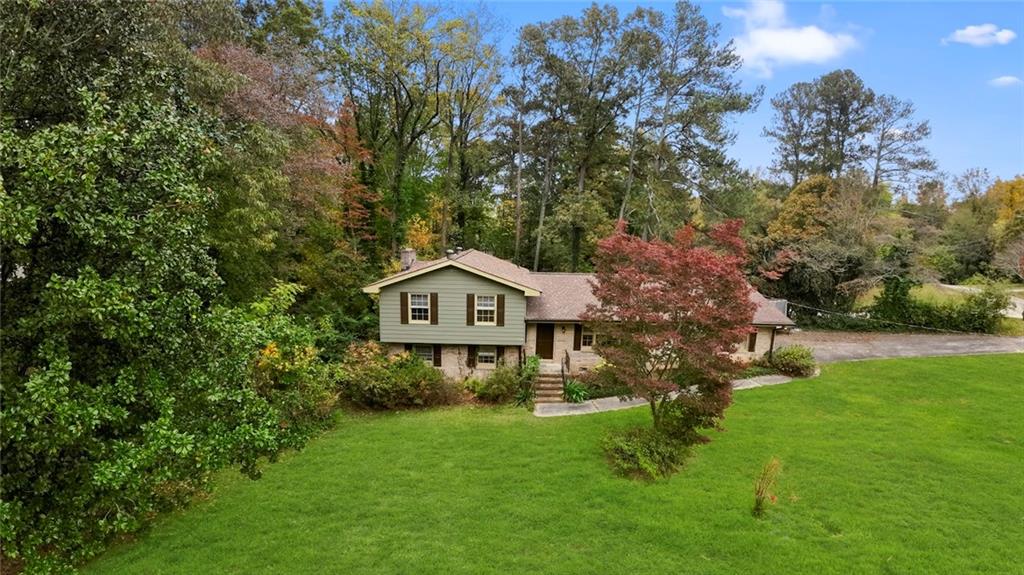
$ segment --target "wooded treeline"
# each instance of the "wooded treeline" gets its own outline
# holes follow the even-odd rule
[[[770,98],[777,115],[764,134],[778,145],[771,170],[751,173],[728,155],[731,119],[763,103],[761,90],[743,90],[736,51],[695,5],[683,1],[663,10],[598,6],[517,30],[511,51],[499,50],[497,23],[484,12],[408,2],[344,1],[331,12],[306,0],[195,0],[10,0],[0,3],[0,315],[2,329],[2,530],[5,555],[31,558],[42,571],[90,556],[115,534],[132,531],[155,511],[185,500],[216,469],[233,464],[256,476],[260,459],[297,445],[327,421],[336,397],[330,372],[350,342],[376,336],[375,304],[359,288],[397,267],[398,247],[409,246],[428,259],[454,247],[479,248],[537,270],[590,271],[596,244],[622,218],[636,236],[664,239],[687,222],[700,228],[741,217],[750,257],[749,277],[765,292],[808,305],[846,311],[861,291],[895,273],[959,282],[974,275],[1021,279],[1024,250],[1024,178],[995,182],[981,169],[946,177],[927,152],[928,125],[906,100],[874,93],[850,70],[831,72]],[[886,256],[895,246],[908,256],[897,270]]]
[[[498,25],[487,13],[406,2],[342,2],[332,13],[304,0],[188,1],[164,7],[160,22],[140,15],[148,32],[129,38],[118,21],[102,36],[118,50],[102,58],[118,61],[118,86],[90,60],[88,42],[57,43],[98,24],[105,15],[83,15],[74,30],[62,30],[59,23],[38,23],[54,49],[76,71],[30,78],[6,75],[11,94],[29,110],[8,109],[24,129],[59,120],[58,107],[77,107],[82,91],[106,95],[140,83],[141,53],[174,67],[176,90],[220,125],[217,166],[205,176],[216,196],[208,230],[217,272],[231,301],[252,301],[280,279],[308,286],[297,307],[309,316],[331,315],[361,337],[373,333],[369,302],[356,288],[393,267],[398,248],[407,244],[429,259],[457,246],[481,248],[536,270],[588,271],[596,242],[624,218],[638,236],[665,237],[686,222],[707,225],[729,218],[743,218],[764,290],[811,303],[837,303],[822,293],[855,280],[875,281],[875,248],[897,235],[914,244],[923,274],[957,282],[975,273],[1014,275],[1013,254],[1020,251],[1018,191],[986,199],[991,183],[982,169],[954,178],[942,174],[926,148],[931,129],[909,101],[873,92],[852,70],[841,70],[792,86],[769,101],[777,114],[763,135],[776,143],[775,161],[768,172],[749,172],[728,156],[730,119],[761,104],[762,91],[744,92],[737,76],[741,62],[731,46],[694,6],[683,1],[666,10],[592,5],[578,14],[522,27],[509,53],[498,50]],[[842,209],[822,208],[834,221],[817,221],[824,234],[798,229],[811,222],[786,222],[787,211],[807,219],[806,206],[785,206],[791,190],[816,175],[828,178]]]

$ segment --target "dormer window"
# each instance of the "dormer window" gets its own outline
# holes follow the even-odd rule
[[[430,299],[429,294],[417,293],[409,293],[410,323],[424,323],[429,324],[431,319],[430,316]]]
[[[475,314],[476,312],[475,323],[478,325],[496,325],[496,295],[477,295],[476,299]]]

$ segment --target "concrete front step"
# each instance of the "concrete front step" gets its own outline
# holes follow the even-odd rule
[[[534,398],[534,404],[547,404],[564,403],[563,399],[559,396],[557,397],[543,397],[539,396]]]
[[[550,404],[555,404],[564,403],[563,396],[563,383],[560,371],[554,372],[548,372],[542,371],[537,378],[535,386],[535,403]]]

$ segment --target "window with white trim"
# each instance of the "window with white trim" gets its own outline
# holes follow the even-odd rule
[[[482,346],[478,348],[477,355],[477,365],[484,367],[491,367],[497,364],[496,346]]]
[[[417,323],[430,323],[430,298],[429,294],[410,293],[409,298],[410,322]]]
[[[413,347],[413,353],[424,361],[428,363],[433,364],[433,345],[426,345],[414,344]]]
[[[476,295],[476,319],[475,323],[481,325],[496,325],[496,301],[497,297],[494,295]]]
[[[584,329],[581,335],[581,349],[589,349],[593,347],[595,340],[595,334],[591,331]]]

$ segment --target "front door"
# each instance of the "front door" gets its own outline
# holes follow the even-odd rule
[[[537,324],[536,344],[537,352],[540,358],[549,360],[553,358],[554,324],[546,323]]]

